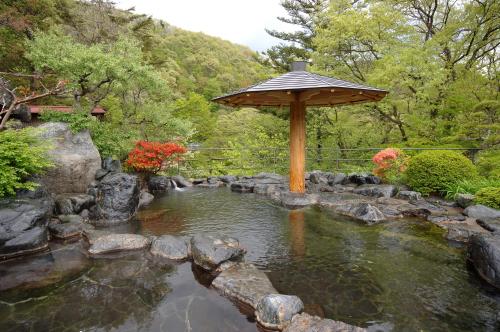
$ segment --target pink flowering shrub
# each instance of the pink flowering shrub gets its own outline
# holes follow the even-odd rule
[[[396,183],[400,183],[409,161],[409,157],[401,150],[396,148],[386,148],[373,156],[372,160],[376,167],[373,171],[374,174],[380,177],[384,180],[388,182]]]

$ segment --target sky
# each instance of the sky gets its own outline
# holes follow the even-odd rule
[[[263,51],[273,45],[278,44],[279,40],[272,37],[266,33],[265,28],[283,31],[294,31],[293,26],[280,21],[275,17],[286,16],[284,10],[280,5],[280,0],[115,0],[118,7],[124,9],[135,7],[136,13],[151,15],[155,18],[163,20],[172,25],[191,31],[200,32],[225,39],[235,43],[245,45],[256,51]]]

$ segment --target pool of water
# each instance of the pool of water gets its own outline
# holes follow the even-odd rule
[[[264,198],[251,194],[235,194],[226,189],[205,189],[200,188],[173,192],[158,198],[146,209],[139,212],[138,221],[115,229],[115,231],[158,235],[165,234],[190,235],[200,233],[236,236],[248,251],[245,257],[267,273],[274,286],[282,293],[298,295],[304,302],[307,312],[365,327],[372,331],[498,331],[500,327],[500,296],[481,282],[466,265],[463,250],[449,245],[443,238],[441,230],[427,222],[411,219],[366,226],[317,208],[289,211],[274,205]],[[175,264],[152,259],[145,253],[114,254],[108,258],[88,259],[81,242],[68,245],[52,243],[52,252],[0,264],[0,331],[257,331],[253,318],[241,311],[230,301],[208,287],[209,281],[188,263]]]
[[[251,194],[235,194],[226,189],[193,189],[170,194],[157,200],[140,215],[140,232],[150,234],[176,234],[189,235],[198,233],[225,234],[239,238],[243,246],[247,248],[246,260],[253,262],[267,273],[276,289],[282,293],[298,295],[305,303],[308,312],[366,327],[373,331],[496,331],[500,329],[500,296],[483,284],[471,270],[467,268],[463,249],[452,246],[444,239],[441,229],[428,222],[416,219],[401,220],[368,226],[334,215],[318,208],[311,208],[301,211],[290,211],[276,206],[263,197]]]

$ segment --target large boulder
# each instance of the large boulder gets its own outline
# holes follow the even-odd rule
[[[277,294],[270,294],[261,298],[258,303],[255,313],[256,313],[256,320],[263,326],[270,329],[277,329],[281,330],[289,323],[293,316],[301,312],[304,308],[304,304],[297,296]]]
[[[88,250],[88,252],[92,255],[104,254],[109,253],[120,251],[136,250],[143,249],[149,246],[151,242],[147,237],[137,234],[110,234],[108,235],[100,236],[95,239]]]
[[[347,324],[343,322],[331,320],[332,319],[323,319],[319,317],[310,315],[306,313],[302,313],[293,317],[290,324],[282,332],[366,332],[367,330],[363,328]]]
[[[255,309],[263,297],[269,294],[276,294],[277,292],[264,272],[257,269],[254,265],[247,263],[238,263],[220,273],[212,282],[212,286],[224,295],[236,300]]]
[[[189,258],[189,249],[188,244],[184,238],[170,235],[163,235],[153,240],[150,250],[151,254],[161,257],[173,260],[184,260]]]
[[[139,204],[139,182],[137,176],[124,173],[109,173],[99,184],[97,190],[96,206],[93,224],[101,226],[108,226],[123,223],[128,221],[136,214]]]
[[[464,210],[464,214],[468,216],[473,218],[485,220],[488,219],[500,219],[500,210],[498,210],[482,205],[472,205],[468,207]]]
[[[468,247],[468,259],[472,264],[482,278],[495,287],[500,288],[500,237],[487,234],[476,234],[471,236]]]
[[[22,232],[21,232],[16,236],[3,243],[0,247],[0,259],[6,259],[16,257],[41,251],[46,250],[48,246],[47,228],[43,226],[38,226]]]
[[[54,148],[50,150],[49,155],[54,163],[55,167],[51,168],[41,177],[41,181],[46,187],[49,192],[58,194],[71,192],[78,193],[85,193],[89,185],[94,179],[96,171],[101,168],[101,159],[99,153],[92,140],[88,131],[84,131],[74,134],[67,124],[49,122],[42,125],[38,128],[42,129],[41,138],[52,142]]]
[[[245,249],[241,248],[237,239],[226,237],[217,237],[206,235],[196,235],[191,238],[191,252],[194,263],[199,266],[208,271],[214,271],[222,262],[239,259],[245,254]]]
[[[154,193],[158,193],[167,192],[172,186],[170,177],[164,176],[153,176],[149,178],[148,183],[148,187],[150,192]]]
[[[48,197],[43,199],[6,199],[0,201],[0,259],[4,259],[31,253],[47,249],[47,235],[46,228],[54,206],[53,201]]]

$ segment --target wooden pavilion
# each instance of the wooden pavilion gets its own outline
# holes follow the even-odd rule
[[[285,106],[290,106],[290,192],[305,193],[305,170],[306,110],[307,106],[331,106],[379,101],[387,95],[388,91],[364,85],[315,74],[306,71],[307,61],[297,61],[292,63],[290,72],[268,80],[213,99],[214,102],[234,107],[247,106],[255,107],[270,106],[280,107]]]

